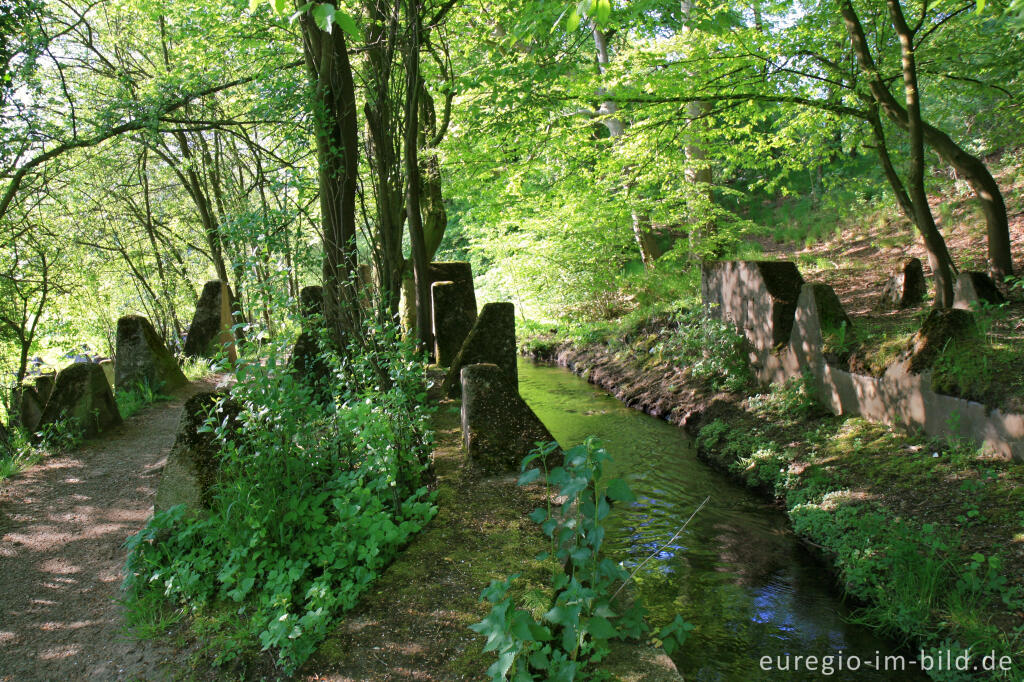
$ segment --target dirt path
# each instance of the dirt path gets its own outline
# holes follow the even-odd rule
[[[152,500],[166,456],[172,446],[183,401],[195,392],[213,388],[213,379],[189,385],[171,401],[150,406],[127,420],[123,425],[75,451],[47,459],[26,472],[0,484],[0,680],[161,680],[170,677],[161,667],[172,652],[151,641],[134,641],[122,633],[120,607],[117,603],[124,555],[123,542],[143,526],[152,512]]]

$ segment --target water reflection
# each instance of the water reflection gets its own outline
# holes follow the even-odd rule
[[[782,513],[697,461],[690,442],[678,428],[628,408],[565,370],[520,362],[520,391],[562,445],[574,445],[590,434],[598,436],[615,460],[606,468],[608,475],[626,478],[638,499],[634,504],[617,507],[609,518],[608,551],[630,568],[657,552],[637,575],[637,583],[649,609],[663,616],[680,613],[697,627],[676,660],[687,680],[841,680],[926,679],[915,671],[885,673],[864,665],[856,673],[844,670],[823,676],[820,659],[816,672],[763,672],[759,662],[762,656],[855,656],[867,662],[898,652],[892,642],[879,639],[865,629],[844,623],[847,608],[837,599],[826,570],[809,555],[788,531]],[[698,504],[710,494],[710,501],[675,541],[663,548]]]

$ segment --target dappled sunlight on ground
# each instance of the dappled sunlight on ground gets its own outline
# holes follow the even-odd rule
[[[160,665],[168,654],[151,642],[137,642],[123,633],[120,609],[117,602],[124,558],[123,542],[142,527],[152,512],[152,500],[164,460],[174,440],[182,400],[147,408],[111,432],[77,450],[45,460],[22,475],[3,481],[0,493],[0,600],[4,605],[3,630],[0,634],[0,680],[167,679]]]

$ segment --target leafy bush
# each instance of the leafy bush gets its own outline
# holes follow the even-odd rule
[[[45,456],[49,454],[70,450],[78,446],[83,441],[83,430],[77,419],[62,419],[41,427],[39,432],[33,434],[20,427],[10,428],[6,440],[0,438],[0,481],[21,472],[37,463]]]
[[[742,391],[753,385],[754,377],[746,354],[746,340],[729,323],[716,319],[706,309],[696,308],[675,313],[672,324],[672,333],[650,351],[673,358],[677,364],[687,368],[690,376],[699,381],[705,382],[714,390]]]
[[[312,653],[338,614],[354,606],[359,597],[397,552],[436,513],[431,496],[421,482],[430,451],[422,362],[410,345],[400,341],[396,328],[367,325],[359,342],[372,344],[372,353],[351,345],[343,358],[322,345],[327,365],[337,369],[329,381],[330,401],[314,400],[313,389],[288,369],[281,349],[270,348],[264,360],[240,361],[231,398],[241,408],[237,421],[208,419],[205,428],[214,433],[221,449],[222,474],[208,515],[189,514],[180,506],[157,514],[144,530],[129,540],[124,584],[129,607],[161,602],[168,606],[183,605],[214,620],[225,634],[216,656],[219,662],[235,657],[242,646],[276,652],[279,665],[290,673]]]
[[[622,566],[601,555],[605,531],[603,524],[614,502],[628,503],[636,499],[623,479],[613,479],[605,486],[601,480],[603,463],[611,458],[594,438],[565,452],[564,465],[553,469],[544,477],[548,486],[556,486],[564,501],[559,510],[552,508],[550,487],[547,508],[537,508],[529,517],[540,524],[552,547],[537,558],[558,560],[550,578],[553,594],[547,611],[538,619],[533,612],[514,606],[508,592],[517,575],[501,580],[492,580],[481,596],[493,605],[488,617],[470,628],[487,637],[486,651],[497,651],[498,659],[487,671],[495,682],[503,680],[563,680],[584,679],[590,665],[601,661],[609,652],[610,639],[637,639],[649,631],[642,606],[615,600],[630,576]],[[685,639],[692,627],[679,616],[657,634],[667,652],[672,653]],[[543,460],[558,447],[553,443],[536,450],[523,460],[520,486],[540,478],[540,468],[526,469],[537,459]]]

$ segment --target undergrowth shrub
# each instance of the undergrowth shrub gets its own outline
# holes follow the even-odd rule
[[[6,438],[0,435],[0,481],[23,471],[42,460],[45,456],[73,449],[82,443],[84,430],[78,420],[73,418],[64,418],[42,426],[38,432],[32,433],[21,427],[13,427],[7,431]]]
[[[129,540],[124,586],[130,613],[138,620],[151,607],[179,608],[213,622],[215,663],[227,661],[248,649],[274,651],[279,665],[290,674],[313,652],[339,614],[350,609],[405,542],[428,522],[437,509],[422,481],[430,450],[422,360],[394,327],[368,324],[343,357],[322,344],[323,359],[334,371],[328,382],[328,400],[289,369],[281,348],[267,345],[264,358],[240,361],[230,398],[241,408],[236,421],[209,419],[204,428],[214,433],[221,450],[222,472],[208,515],[189,513],[180,505],[158,514],[141,532]]]
[[[691,377],[706,384],[714,390],[742,391],[754,385],[754,376],[747,358],[745,338],[729,323],[715,318],[705,308],[695,308],[675,313],[671,325],[672,332],[649,352],[672,358],[679,366],[686,367]]]
[[[144,407],[150,404],[170,400],[170,396],[160,392],[160,385],[152,386],[146,379],[131,388],[118,390],[115,398],[118,410],[122,418],[127,418],[135,414]]]
[[[613,503],[629,503],[636,499],[623,479],[602,482],[602,464],[611,458],[593,436],[564,453],[564,464],[546,473],[548,507],[536,509],[530,516],[550,539],[550,548],[537,556],[538,560],[555,559],[551,577],[551,597],[545,612],[543,607],[536,612],[515,606],[508,592],[518,574],[503,580],[492,580],[481,596],[493,606],[485,619],[470,628],[488,639],[484,651],[497,651],[498,659],[487,671],[493,681],[562,680],[591,679],[595,674],[591,666],[607,656],[611,639],[638,639],[651,630],[644,620],[645,611],[639,603],[617,598],[631,576],[621,565],[602,555],[605,532],[604,524]],[[657,638],[669,654],[682,644],[693,627],[679,616],[659,632]],[[528,467],[537,459],[542,463],[558,446],[554,442],[536,449],[522,462],[521,486],[541,478],[541,469]],[[553,487],[564,501],[557,507],[551,503]]]

